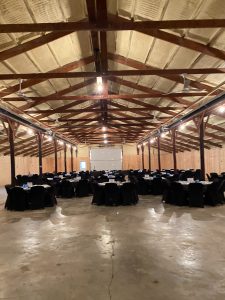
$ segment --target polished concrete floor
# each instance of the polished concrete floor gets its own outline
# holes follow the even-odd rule
[[[138,206],[120,207],[98,207],[90,205],[91,198],[75,199],[60,199],[57,207],[38,211],[17,212],[3,211],[3,205],[5,194],[0,188],[1,209],[0,214],[0,299],[39,300],[68,300],[72,299],[87,300],[138,300],[187,300],[225,300],[225,206],[201,208],[176,207],[162,204],[159,197],[147,196],[141,196]]]

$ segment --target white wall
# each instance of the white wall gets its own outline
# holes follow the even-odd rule
[[[122,168],[122,148],[120,147],[114,147],[94,148],[95,147],[91,148],[90,154],[91,170],[121,170]]]

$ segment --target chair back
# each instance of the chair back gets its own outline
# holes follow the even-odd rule
[[[20,187],[15,187],[11,188],[9,193],[10,199],[10,208],[7,209],[9,209],[19,211],[23,211],[29,208],[28,203],[28,192],[24,190]]]
[[[187,193],[186,193],[184,188],[181,183],[176,182],[172,182],[171,185],[171,202],[176,205],[181,206],[188,205],[187,198]]]
[[[76,192],[76,196],[79,197],[87,197],[89,194],[90,188],[89,183],[87,179],[83,179],[79,180],[79,181],[77,185]]]
[[[105,192],[105,204],[109,206],[119,205],[121,203],[120,192],[119,188],[116,183],[107,183],[104,190]]]
[[[188,198],[189,206],[194,207],[204,207],[204,190],[203,192],[204,186],[200,183],[190,183],[188,186]]]
[[[133,205],[137,204],[139,200],[136,186],[135,184],[130,182],[131,183],[124,183],[121,188],[121,201],[122,205]]]
[[[35,186],[31,187],[29,195],[29,205],[32,210],[37,209],[43,209],[45,206],[45,188],[42,186]]]
[[[105,204],[104,191],[104,187],[100,186],[97,182],[94,182],[91,184],[92,188],[93,196],[92,200],[92,204],[100,205],[104,205]]]
[[[70,198],[74,197],[75,193],[74,192],[74,186],[71,182],[67,180],[63,180],[61,183],[61,189],[60,187],[61,196],[64,198]]]

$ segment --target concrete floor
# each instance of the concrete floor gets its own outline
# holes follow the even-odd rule
[[[13,212],[3,210],[3,202],[5,195],[2,188],[0,194],[1,203],[0,220],[0,299],[39,300],[68,300],[72,299],[87,300],[138,300],[182,300],[186,299],[215,300],[225,300],[225,206],[201,208],[182,208],[161,204],[160,197],[142,196],[137,206],[121,207],[98,207],[90,205],[91,198],[59,200],[58,207],[39,211]]]

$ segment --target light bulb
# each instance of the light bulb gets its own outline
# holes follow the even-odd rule
[[[32,135],[33,134],[33,130],[29,128],[28,127],[27,132],[28,134]]]
[[[184,130],[185,128],[185,124],[181,124],[179,127],[180,130]]]
[[[225,111],[225,107],[224,106],[220,106],[218,109],[218,110],[220,113],[224,113]]]

